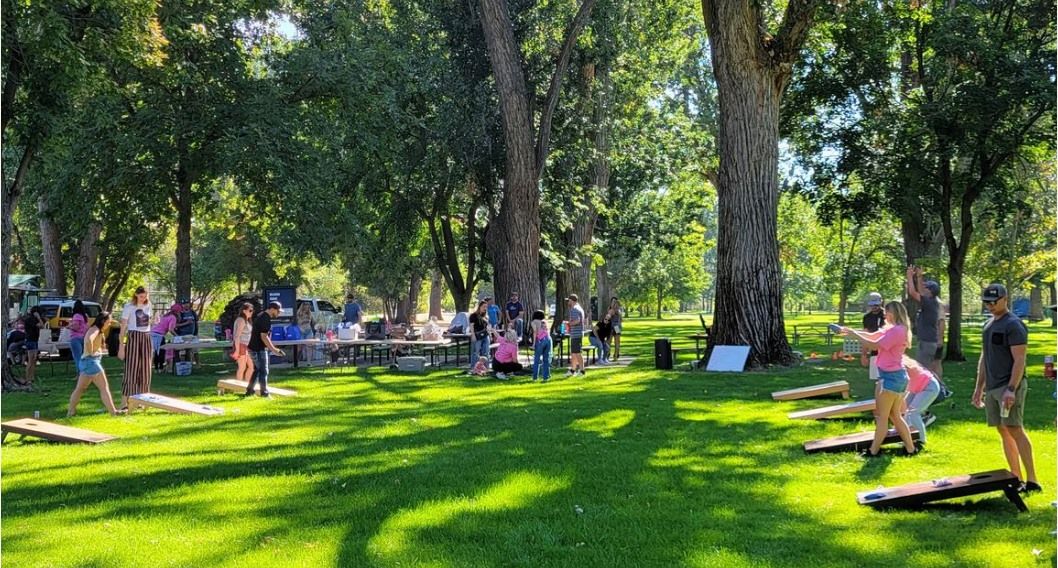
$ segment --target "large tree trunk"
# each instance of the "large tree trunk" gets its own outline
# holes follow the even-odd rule
[[[499,298],[508,297],[513,291],[521,294],[526,310],[530,313],[544,304],[540,292],[539,263],[540,229],[538,182],[548,155],[551,124],[562,82],[576,38],[586,23],[596,0],[584,0],[568,30],[553,73],[538,130],[534,133],[529,91],[506,0],[480,0],[482,27],[499,98],[505,141],[505,173],[503,193],[499,214],[489,225],[488,248],[493,262],[495,295]]]
[[[1032,279],[1032,287],[1030,291],[1030,312],[1029,317],[1030,321],[1040,321],[1044,319],[1042,284],[1038,276]]]
[[[93,220],[89,225],[84,235],[80,240],[74,285],[74,296],[94,301],[99,301],[99,291],[96,285],[96,270],[99,252],[97,244],[102,232],[102,223]]]
[[[556,306],[554,318],[552,324],[552,329],[557,331],[559,323],[568,319],[569,311],[565,298],[570,294],[570,277],[568,271],[555,271],[555,306]]]
[[[192,180],[181,163],[177,177],[178,182],[177,197],[174,204],[177,211],[177,233],[175,273],[176,292],[176,299],[191,298],[192,285],[191,278],[191,233],[192,211]]]
[[[37,205],[38,209],[38,218],[42,250],[42,256],[45,280],[48,287],[54,289],[57,295],[66,296],[67,292],[65,273],[62,260],[61,239],[58,227],[53,218],[46,198],[42,194],[38,199]]]
[[[435,269],[432,271],[430,292],[428,309],[430,318],[435,318],[440,321],[443,317],[442,311],[443,289],[443,279],[439,271]]]
[[[421,291],[423,280],[422,275],[418,274],[412,274],[409,285],[408,295],[397,303],[396,321],[399,322],[411,324],[415,322],[418,309],[418,298]]]
[[[609,275],[607,271],[607,266],[604,259],[595,266],[596,295],[599,299],[600,305],[600,310],[604,311],[610,307],[610,299],[613,295],[611,289]]]
[[[782,95],[790,79],[792,67],[814,16],[815,2],[790,0],[779,32],[773,37],[764,32],[759,5],[746,0],[703,0],[703,14],[707,28],[719,98],[720,121],[718,135],[720,162],[718,174],[718,226],[716,307],[711,342],[722,345],[750,345],[749,367],[793,364],[794,356],[785,335],[777,235],[779,114]]]

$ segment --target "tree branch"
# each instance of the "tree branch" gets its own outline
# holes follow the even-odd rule
[[[585,26],[593,8],[596,0],[583,0],[578,12],[568,28],[564,42],[556,63],[546,98],[545,107],[540,119],[536,144],[536,152],[535,165],[538,176],[542,174],[544,165],[548,154],[551,128],[554,113],[557,107],[562,82],[570,57],[578,36]]]
[[[820,3],[819,0],[789,0],[779,31],[775,39],[775,61],[784,66],[791,66],[795,60],[808,35],[817,8]]]

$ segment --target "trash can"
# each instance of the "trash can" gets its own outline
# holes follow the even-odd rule
[[[671,343],[668,338],[655,339],[655,369],[672,369],[673,367]]]

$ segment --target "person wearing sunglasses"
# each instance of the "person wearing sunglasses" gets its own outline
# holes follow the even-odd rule
[[[1027,343],[1027,329],[1022,321],[1009,311],[1007,290],[1002,284],[994,283],[985,288],[981,299],[992,316],[985,324],[982,336],[982,353],[979,360],[975,388],[971,403],[979,409],[985,409],[988,426],[997,427],[1010,472],[1023,481],[1020,492],[1037,492],[1042,490],[1037,478],[1034,463],[1032,446],[1023,426],[1023,412],[1027,391],[1027,381],[1025,375]],[[1024,465],[1024,478],[1021,474]]]

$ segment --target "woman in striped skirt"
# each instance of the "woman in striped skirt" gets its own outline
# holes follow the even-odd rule
[[[122,385],[122,408],[127,409],[129,396],[150,392],[152,365],[152,346],[150,336],[151,318],[152,312],[147,290],[140,285],[136,290],[130,302],[123,307],[121,318],[121,332],[122,342],[119,347],[118,358],[124,360],[125,364]]]

